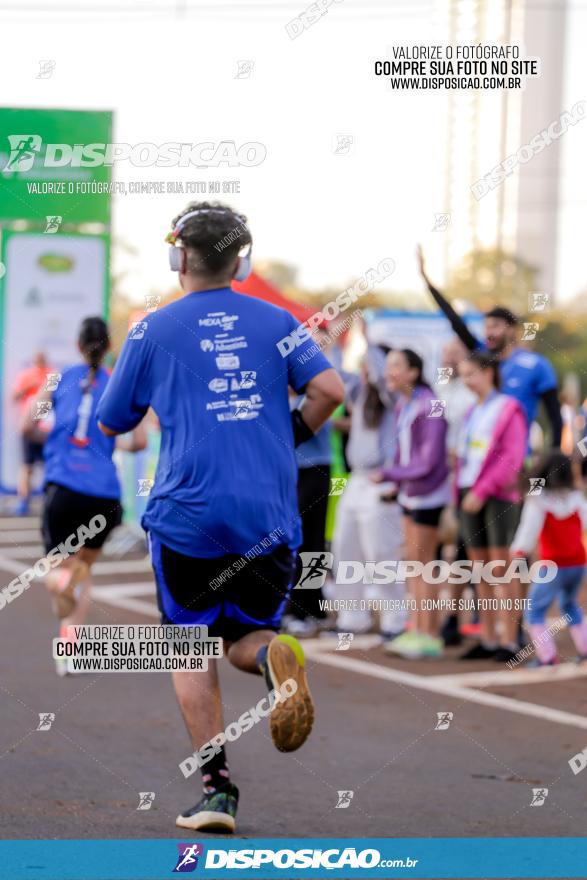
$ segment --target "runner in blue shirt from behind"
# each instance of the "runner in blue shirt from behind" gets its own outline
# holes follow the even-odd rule
[[[287,311],[230,289],[232,279],[244,280],[250,272],[252,238],[245,218],[219,203],[193,203],[173,221],[169,259],[186,295],[140,321],[129,334],[99,408],[98,418],[106,435],[126,432],[139,422],[150,405],[161,424],[161,453],[143,524],[148,533],[162,619],[166,623],[207,626],[209,635],[223,637],[228,660],[240,670],[264,674],[276,701],[270,716],[270,731],[277,749],[291,752],[304,744],[313,724],[313,706],[304,671],[303,650],[292,636],[276,635],[291,586],[295,552],[301,540],[296,491],[297,473],[294,446],[312,437],[344,397],[343,383],[307,333],[296,335],[299,325]],[[172,673],[175,689],[197,757],[182,763],[186,777],[201,767],[204,785],[204,798],[176,819],[181,828],[234,831],[239,791],[230,779],[221,733],[224,729],[216,666],[212,659],[206,671]],[[289,413],[288,387],[306,395],[299,408]]]
[[[26,426],[30,428],[39,419],[52,418],[52,425],[44,447],[45,475],[42,530],[46,554],[52,565],[45,575],[45,583],[52,596],[54,611],[61,621],[60,637],[74,641],[73,628],[84,624],[91,599],[91,570],[99,555],[107,537],[122,520],[121,490],[113,458],[115,440],[99,431],[96,415],[98,403],[108,382],[109,372],[102,364],[111,344],[108,326],[100,316],[92,316],[82,322],[78,337],[78,346],[82,361],[65,369],[62,374],[52,374],[29,408],[26,417]],[[146,434],[143,426],[137,426],[130,437],[116,440],[118,448],[136,452],[146,447]],[[66,657],[56,657],[56,670],[59,675],[68,674]]]

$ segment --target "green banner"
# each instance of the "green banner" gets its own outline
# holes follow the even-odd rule
[[[60,226],[84,223],[110,224],[110,197],[111,167],[99,159],[102,146],[112,142],[112,113],[104,111],[85,111],[0,108],[0,221],[24,220],[44,227],[49,216],[60,217]]]

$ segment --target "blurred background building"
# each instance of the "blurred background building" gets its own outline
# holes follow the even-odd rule
[[[508,44],[520,46],[520,57],[535,57],[541,59],[541,76],[527,79],[523,90],[451,90],[447,92],[448,108],[445,162],[445,209],[451,216],[451,223],[444,244],[444,267],[447,274],[466,254],[490,248],[515,255],[521,262],[536,268],[535,283],[537,289],[554,295],[557,257],[560,162],[560,142],[556,140],[525,164],[520,164],[504,182],[477,200],[470,186],[560,117],[563,98],[564,52],[567,14],[566,0],[538,3],[526,0],[440,0],[440,20],[446,27],[444,42],[454,44]]]

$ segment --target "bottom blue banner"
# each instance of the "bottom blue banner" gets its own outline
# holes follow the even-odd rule
[[[16,840],[0,842],[0,877],[4,880],[139,880],[158,880],[180,874],[218,878],[246,877],[269,878],[373,878],[544,878],[585,878],[587,862],[587,838],[551,838],[335,839],[306,839],[288,838],[215,840],[209,837],[198,841],[174,840]]]

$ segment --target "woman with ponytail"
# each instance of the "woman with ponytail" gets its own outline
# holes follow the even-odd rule
[[[439,540],[439,522],[442,511],[450,498],[446,446],[447,429],[443,401],[437,400],[435,394],[423,378],[424,365],[421,357],[410,348],[391,352],[387,357],[386,372],[387,389],[398,396],[396,411],[397,436],[390,440],[390,447],[394,450],[390,464],[385,466],[374,479],[387,479],[397,485],[398,498],[403,514],[406,560],[426,564],[434,560]],[[441,656],[444,646],[439,636],[439,616],[431,601],[438,598],[439,586],[427,583],[421,574],[410,577],[410,593],[417,606],[412,614],[410,631],[386,643],[385,651],[412,659]]]
[[[45,494],[42,524],[43,537],[50,568],[45,578],[46,585],[53,598],[53,607],[61,622],[61,637],[68,638],[67,626],[83,624],[90,601],[91,569],[109,533],[121,522],[120,485],[112,457],[115,446],[114,438],[104,436],[97,426],[96,410],[109,378],[109,372],[102,363],[110,347],[109,327],[101,317],[88,317],[82,322],[77,340],[82,362],[64,370],[56,388],[44,391],[35,401],[28,416],[30,424],[50,415],[54,421],[45,445]],[[143,449],[147,443],[144,428],[138,427],[129,440],[119,441],[119,447],[132,451]],[[58,674],[65,674],[65,665],[57,663]]]

